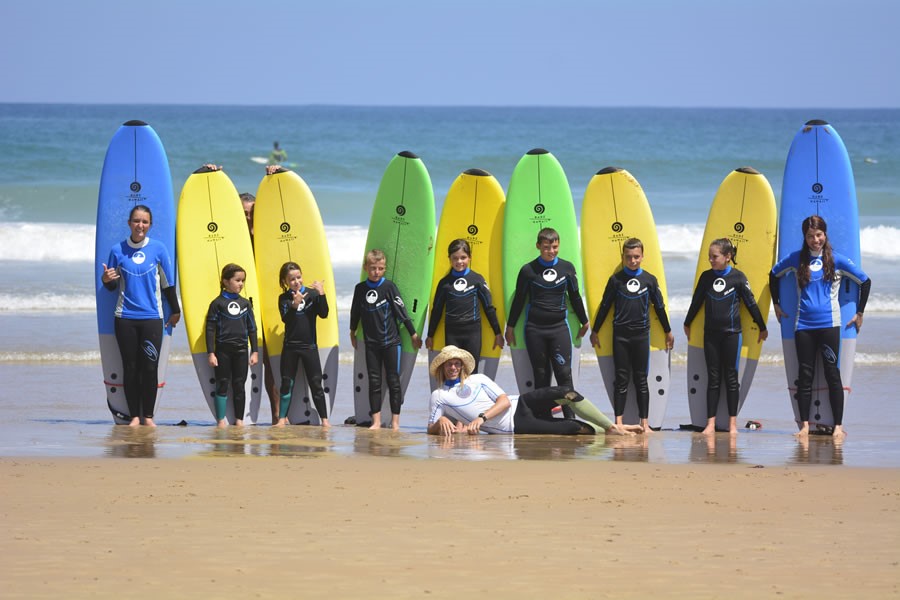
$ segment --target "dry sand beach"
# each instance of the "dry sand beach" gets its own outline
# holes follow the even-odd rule
[[[657,464],[579,461],[463,461],[404,459],[322,454],[306,459],[239,457],[141,461],[119,459],[41,458],[0,458],[2,531],[0,572],[5,598],[238,598],[420,598],[424,597],[561,598],[757,598],[897,597],[900,593],[900,470],[845,467]]]

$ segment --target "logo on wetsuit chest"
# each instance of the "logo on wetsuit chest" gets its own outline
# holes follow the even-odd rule
[[[140,265],[144,263],[146,259],[146,254],[142,251],[136,251],[132,256],[132,260],[135,264]]]
[[[465,291],[468,287],[468,283],[464,276],[456,279],[453,283],[453,287],[455,291],[460,292]]]
[[[371,304],[375,304],[378,300],[378,292],[374,290],[369,290],[366,294],[365,298],[367,303]]]
[[[823,268],[823,263],[821,257],[814,257],[810,259],[809,268],[811,272],[820,272]]]
[[[713,283],[712,287],[715,292],[724,295],[730,294],[733,290],[733,288],[726,290],[726,281],[722,278],[717,278]]]
[[[468,398],[472,394],[472,390],[469,386],[465,384],[461,384],[457,390],[456,394],[459,398],[463,399]]]
[[[228,303],[227,307],[227,311],[230,315],[235,316],[240,313],[240,305],[235,301],[233,301]]]
[[[630,293],[635,294],[640,290],[640,283],[638,279],[632,277],[626,284],[626,288]]]
[[[558,274],[556,270],[557,269],[550,268],[543,270],[542,276],[543,280],[547,282],[558,282],[557,277],[558,279]]]

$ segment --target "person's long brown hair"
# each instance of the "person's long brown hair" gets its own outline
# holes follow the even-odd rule
[[[831,245],[827,235],[827,224],[823,218],[817,215],[812,215],[804,220],[802,224],[802,229],[804,238],[800,254],[799,268],[797,274],[797,279],[801,288],[806,286],[810,280],[810,264],[811,255],[805,237],[809,229],[821,230],[826,236],[822,251],[823,274],[826,281],[834,281],[835,272],[833,254]]]

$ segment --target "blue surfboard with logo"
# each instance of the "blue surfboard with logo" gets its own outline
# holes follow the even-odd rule
[[[825,219],[828,227],[827,235],[834,251],[849,258],[859,266],[860,260],[859,211],[852,168],[846,147],[835,129],[824,120],[810,120],[798,131],[792,142],[785,166],[778,226],[778,261],[800,249],[803,243],[802,221],[807,217],[817,215]],[[798,296],[796,276],[790,273],[780,279],[781,308],[788,316],[780,322],[788,386],[796,420],[800,419],[796,396],[799,364],[797,360],[794,333]],[[813,383],[813,396],[809,419],[811,427],[818,425],[833,426],[834,421],[828,397],[828,391],[819,359]],[[857,328],[842,326],[839,361],[846,401],[851,388],[857,336]],[[857,312],[858,284],[844,278],[839,291],[842,324],[849,322]]]
[[[114,316],[117,294],[106,289],[102,282],[103,266],[108,260],[111,248],[129,235],[128,218],[131,211],[137,204],[151,208],[153,220],[148,236],[165,244],[175,265],[175,209],[172,182],[167,156],[159,137],[151,127],[142,121],[133,120],[125,123],[117,130],[109,144],[102,169],[98,201],[94,268],[98,327],[102,368],[108,406],[116,423],[128,423],[131,418],[122,385],[122,362],[114,331]],[[164,387],[168,355],[171,344],[172,327],[166,327],[159,357],[159,390],[157,394],[157,407]],[[169,317],[170,309],[164,300],[165,320]]]

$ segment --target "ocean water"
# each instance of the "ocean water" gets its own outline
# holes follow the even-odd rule
[[[410,149],[422,158],[432,176],[439,213],[446,193],[457,174],[474,166],[491,172],[505,189],[519,157],[533,147],[551,150],[566,170],[578,213],[585,188],[594,172],[611,165],[627,168],[643,185],[660,231],[673,322],[678,324],[687,308],[707,210],[721,181],[734,168],[751,165],[767,177],[778,200],[785,159],[793,136],[808,119],[821,118],[831,122],[845,141],[853,164],[861,214],[862,265],[874,283],[859,344],[853,398],[866,398],[865,412],[848,407],[847,422],[869,423],[900,382],[896,367],[900,360],[900,210],[900,110],[776,110],[694,109],[285,107],[40,105],[0,104],[0,270],[0,367],[40,382],[50,365],[68,365],[96,381],[98,403],[102,396],[92,276],[95,215],[100,174],[107,143],[122,122],[141,118],[153,126],[166,146],[176,195],[190,173],[207,161],[222,165],[240,192],[255,192],[265,172],[250,157],[266,156],[277,139],[317,198],[328,233],[337,286],[335,296],[343,333],[347,329],[349,300],[358,277],[369,215],[383,170],[396,152]],[[190,363],[184,334],[175,333],[173,366]],[[764,346],[763,364],[780,365],[780,344],[774,339]],[[337,421],[352,413],[348,382],[336,407]],[[776,380],[754,384],[761,389],[779,389],[784,379],[777,368],[765,375]],[[17,395],[9,385],[0,387],[0,407],[15,405]],[[881,393],[867,394],[867,369],[877,369]],[[672,406],[687,401],[680,378],[673,378]],[[677,336],[674,363],[684,362],[686,341]],[[349,343],[342,356],[349,368]],[[592,357],[585,357],[584,367],[593,366]]]

